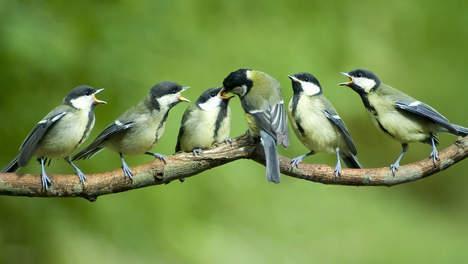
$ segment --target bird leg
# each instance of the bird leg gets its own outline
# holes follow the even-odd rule
[[[436,166],[436,162],[440,160],[439,155],[439,151],[438,153],[436,139],[432,135],[430,140],[431,140],[432,150],[430,156],[431,160],[432,159],[434,166]]]
[[[85,174],[80,170],[76,164],[74,164],[70,157],[66,157],[65,160],[71,165],[74,170],[76,174],[79,178],[81,184],[83,184],[85,183],[87,179]]]
[[[402,149],[397,159],[394,163],[390,165],[390,169],[392,173],[393,176],[395,176],[397,171],[398,170],[400,166],[400,162],[406,153],[408,149],[408,145],[409,144],[406,143],[402,144]]]
[[[194,148],[192,151],[193,155],[197,157],[201,155],[203,151],[201,148]]]
[[[340,155],[340,151],[339,148],[336,148],[336,155],[337,161],[334,171],[335,176],[337,177],[341,176],[342,172],[341,159]]]
[[[297,157],[293,158],[290,163],[292,167],[296,167],[297,168],[300,163],[308,156],[315,154],[313,153],[315,152],[311,151],[307,153]]]
[[[49,187],[52,183],[46,172],[45,168],[46,164],[46,158],[42,157],[38,159],[39,164],[40,162],[41,168],[41,180],[42,188],[47,191]]]
[[[123,172],[125,177],[127,177],[131,180],[133,180],[133,174],[130,168],[127,164],[122,153],[118,153],[120,154],[121,166]]]
[[[146,155],[154,156],[153,157],[158,159],[164,163],[165,165],[167,162],[164,155],[157,153],[149,152],[145,152]]]

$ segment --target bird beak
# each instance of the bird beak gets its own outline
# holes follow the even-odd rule
[[[227,93],[224,91],[224,87],[223,89],[221,89],[217,96],[223,100],[229,100],[235,96],[229,93]]]
[[[342,75],[346,76],[349,80],[348,82],[344,82],[337,84],[340,86],[349,86],[354,83],[353,82],[351,75],[348,74],[350,73],[345,72],[341,72]]]
[[[190,100],[186,98],[181,95],[179,95],[178,99],[180,100],[178,101],[190,102]],[[183,92],[189,89],[191,87],[185,86],[183,87],[181,92]]]
[[[96,98],[96,94],[98,94],[104,90],[105,89],[98,89],[93,95],[94,103],[97,104],[107,104],[107,102],[102,100],[100,100]]]
[[[230,92],[226,91],[224,87],[223,87],[219,93],[218,95],[223,99],[229,99],[233,97],[233,96]]]
[[[288,75],[288,78],[292,81],[299,82],[299,81],[296,77],[292,75]]]

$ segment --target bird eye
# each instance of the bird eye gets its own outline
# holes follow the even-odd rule
[[[93,94],[93,91],[89,90],[88,90],[84,93],[88,96],[89,96]]]
[[[360,72],[358,72],[357,75],[357,77],[362,77],[364,75]]]
[[[218,94],[215,92],[211,92],[210,95],[212,97],[214,97]]]

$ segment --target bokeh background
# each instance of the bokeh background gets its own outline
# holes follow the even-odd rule
[[[401,146],[373,127],[356,93],[335,84],[344,80],[338,73],[358,67],[372,68],[386,82],[432,105],[458,124],[468,125],[466,79],[468,55],[468,1],[313,1],[282,0],[128,1],[0,1],[0,139],[1,145],[0,164],[5,164],[15,155],[18,146],[34,124],[60,102],[70,88],[83,83],[106,88],[101,97],[111,103],[96,110],[97,122],[92,137],[127,108],[142,98],[153,84],[162,80],[174,80],[193,88],[186,93],[193,101],[206,88],[218,86],[229,72],[243,66],[268,72],[281,82],[285,98],[290,99],[291,89],[287,74],[308,70],[320,78],[327,95],[348,125],[357,145],[361,161],[368,167],[386,167],[398,154]],[[328,186],[285,177],[280,185],[268,184],[264,178],[264,167],[249,161],[238,161],[188,179],[185,183],[147,188],[101,197],[94,204],[81,199],[37,199],[17,197],[0,197],[0,263],[238,263],[462,263],[468,258],[468,163],[464,162],[425,180],[391,188]],[[186,105],[179,105],[170,113],[166,134],[154,150],[168,155],[173,152],[180,119]],[[117,154],[104,151],[90,161],[79,162],[87,173],[110,170],[119,167]],[[243,133],[246,127],[237,98],[233,103],[233,136]],[[404,162],[426,158],[431,150],[427,145],[413,144]],[[281,153],[292,158],[307,151],[291,133],[292,146]],[[308,158],[306,162],[334,164],[334,156],[322,154]],[[63,161],[56,161],[49,172],[72,172]],[[132,166],[148,162],[150,158],[142,156],[129,159]],[[455,141],[454,136],[442,135],[441,148]],[[32,161],[22,172],[37,173],[39,167]]]

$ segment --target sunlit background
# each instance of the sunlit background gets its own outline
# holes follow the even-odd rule
[[[386,82],[437,108],[454,122],[467,126],[468,2],[464,1],[362,1],[214,1],[4,1],[0,2],[0,138],[1,145],[0,164],[7,164],[32,126],[61,101],[70,89],[81,83],[107,89],[100,96],[110,103],[96,109],[97,122],[91,138],[121,113],[144,97],[152,85],[163,80],[173,80],[192,87],[186,95],[194,101],[204,89],[218,86],[229,72],[245,66],[270,73],[281,82],[284,96],[289,101],[291,88],[287,75],[301,71],[313,72],[323,84],[326,96],[333,102],[350,129],[358,148],[360,160],[368,167],[388,166],[397,156],[400,146],[373,126],[358,96],[350,90],[336,85],[345,80],[338,72],[363,67],[373,70]],[[238,161],[185,180],[183,184],[178,182],[100,197],[94,204],[82,199],[37,199],[17,197],[0,197],[0,263],[281,263],[460,263],[468,259],[468,163],[464,162],[425,180],[391,188],[327,186],[283,176],[280,186],[265,182],[264,167],[250,161]],[[154,150],[168,155],[173,153],[180,119],[187,104],[180,104],[171,112],[165,134]],[[104,150],[93,159],[78,163],[87,174],[119,168],[118,155]],[[238,99],[233,101],[233,137],[244,133],[246,126]],[[413,144],[403,163],[426,158],[430,151],[429,145]],[[291,132],[291,148],[279,150],[289,158],[307,151]],[[335,165],[334,155],[321,154],[308,158],[305,162]],[[71,173],[71,169],[62,161],[55,161],[49,172]],[[140,156],[128,159],[132,166],[148,162],[151,158]],[[20,172],[39,173],[38,164],[32,162]],[[451,144],[456,137],[441,135],[441,148]]]

